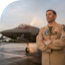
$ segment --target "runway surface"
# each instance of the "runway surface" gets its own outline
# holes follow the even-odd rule
[[[41,65],[37,63],[36,64],[35,60],[32,59],[36,59],[32,57],[31,56],[27,56],[25,50],[25,49],[27,46],[27,44],[21,44],[15,43],[17,44],[13,43],[0,43],[0,65]],[[38,59],[37,59],[38,61],[40,60]],[[32,60],[32,61],[31,62],[31,60]]]

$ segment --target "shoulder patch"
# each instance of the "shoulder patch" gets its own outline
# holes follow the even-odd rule
[[[64,23],[63,26],[65,26]]]
[[[65,32],[65,25],[63,25],[63,29]]]

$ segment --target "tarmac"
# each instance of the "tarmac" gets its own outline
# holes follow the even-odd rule
[[[25,50],[24,49],[22,50],[22,47],[21,48],[22,44],[14,44],[15,43],[11,44],[10,43],[9,44],[7,43],[6,45],[5,43],[1,43],[1,46],[0,46],[0,65],[42,65],[40,63],[38,63],[41,60],[31,56],[31,54],[29,55],[29,54],[26,54]],[[20,46],[18,47],[18,46]],[[14,45],[13,44],[14,44]],[[24,46],[24,45],[23,46]],[[26,47],[25,48],[26,48]]]

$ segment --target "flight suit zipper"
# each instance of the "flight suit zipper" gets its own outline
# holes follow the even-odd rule
[[[50,52],[49,55],[49,65],[51,65],[50,58]],[[49,35],[49,40],[51,40],[51,31]]]
[[[52,28],[53,27],[49,27],[49,33],[50,31],[49,36],[49,40],[51,40]],[[49,65],[51,65],[50,56],[50,52],[49,55]]]

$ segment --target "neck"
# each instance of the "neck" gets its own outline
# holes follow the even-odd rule
[[[48,24],[49,27],[54,26],[55,22],[54,20],[53,22],[49,23]]]

